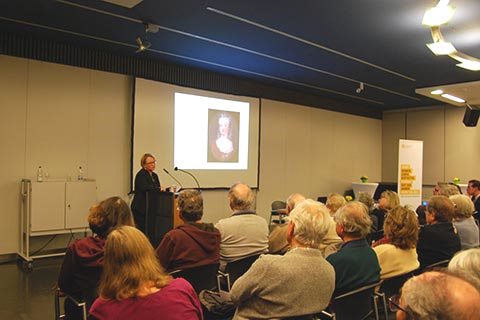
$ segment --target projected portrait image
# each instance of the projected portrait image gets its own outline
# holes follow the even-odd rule
[[[238,162],[239,123],[240,113],[237,112],[209,109],[208,114],[209,123],[208,124],[209,132],[208,139],[209,143],[208,148],[208,162]]]

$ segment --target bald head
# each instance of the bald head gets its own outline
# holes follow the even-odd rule
[[[480,312],[480,294],[472,284],[459,276],[443,272],[433,271],[424,273],[419,276],[409,279],[404,285],[402,289],[401,304],[415,319],[421,320],[425,319],[434,320],[464,320],[477,319]],[[405,315],[403,311],[397,312],[397,319],[403,319]]]
[[[228,193],[229,204],[231,209],[235,211],[242,210],[250,210],[253,208],[254,200],[255,200],[254,195],[252,191],[248,185],[241,183],[237,183],[232,185]]]
[[[287,214],[291,212],[296,206],[296,205],[305,200],[305,198],[302,194],[298,193],[292,193],[287,199],[286,203],[287,205]]]

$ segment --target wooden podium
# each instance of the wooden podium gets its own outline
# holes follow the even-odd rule
[[[147,192],[146,198],[146,210],[145,233],[154,248],[157,247],[167,232],[184,223],[181,219],[180,220],[177,204],[176,194],[172,192]]]

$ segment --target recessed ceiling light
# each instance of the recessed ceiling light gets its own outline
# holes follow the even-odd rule
[[[454,46],[449,42],[440,41],[438,42],[437,42],[426,44],[429,49],[436,55],[448,55],[453,53],[457,51],[456,50]]]
[[[443,90],[439,89],[435,90],[434,90],[430,92],[432,95],[438,95],[443,94]]]
[[[460,103],[464,103],[466,101],[458,97],[448,94],[442,94],[441,96],[447,99]]]

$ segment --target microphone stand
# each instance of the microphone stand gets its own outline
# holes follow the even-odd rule
[[[182,183],[171,174],[164,168],[163,167],[163,171],[173,179],[181,186],[179,187],[183,189],[183,187]]]
[[[200,186],[199,182],[195,176],[191,173],[188,171],[181,169],[177,167],[175,167],[174,170],[176,171],[180,171],[185,173],[191,176],[195,181],[197,185],[197,189],[200,190]]]

